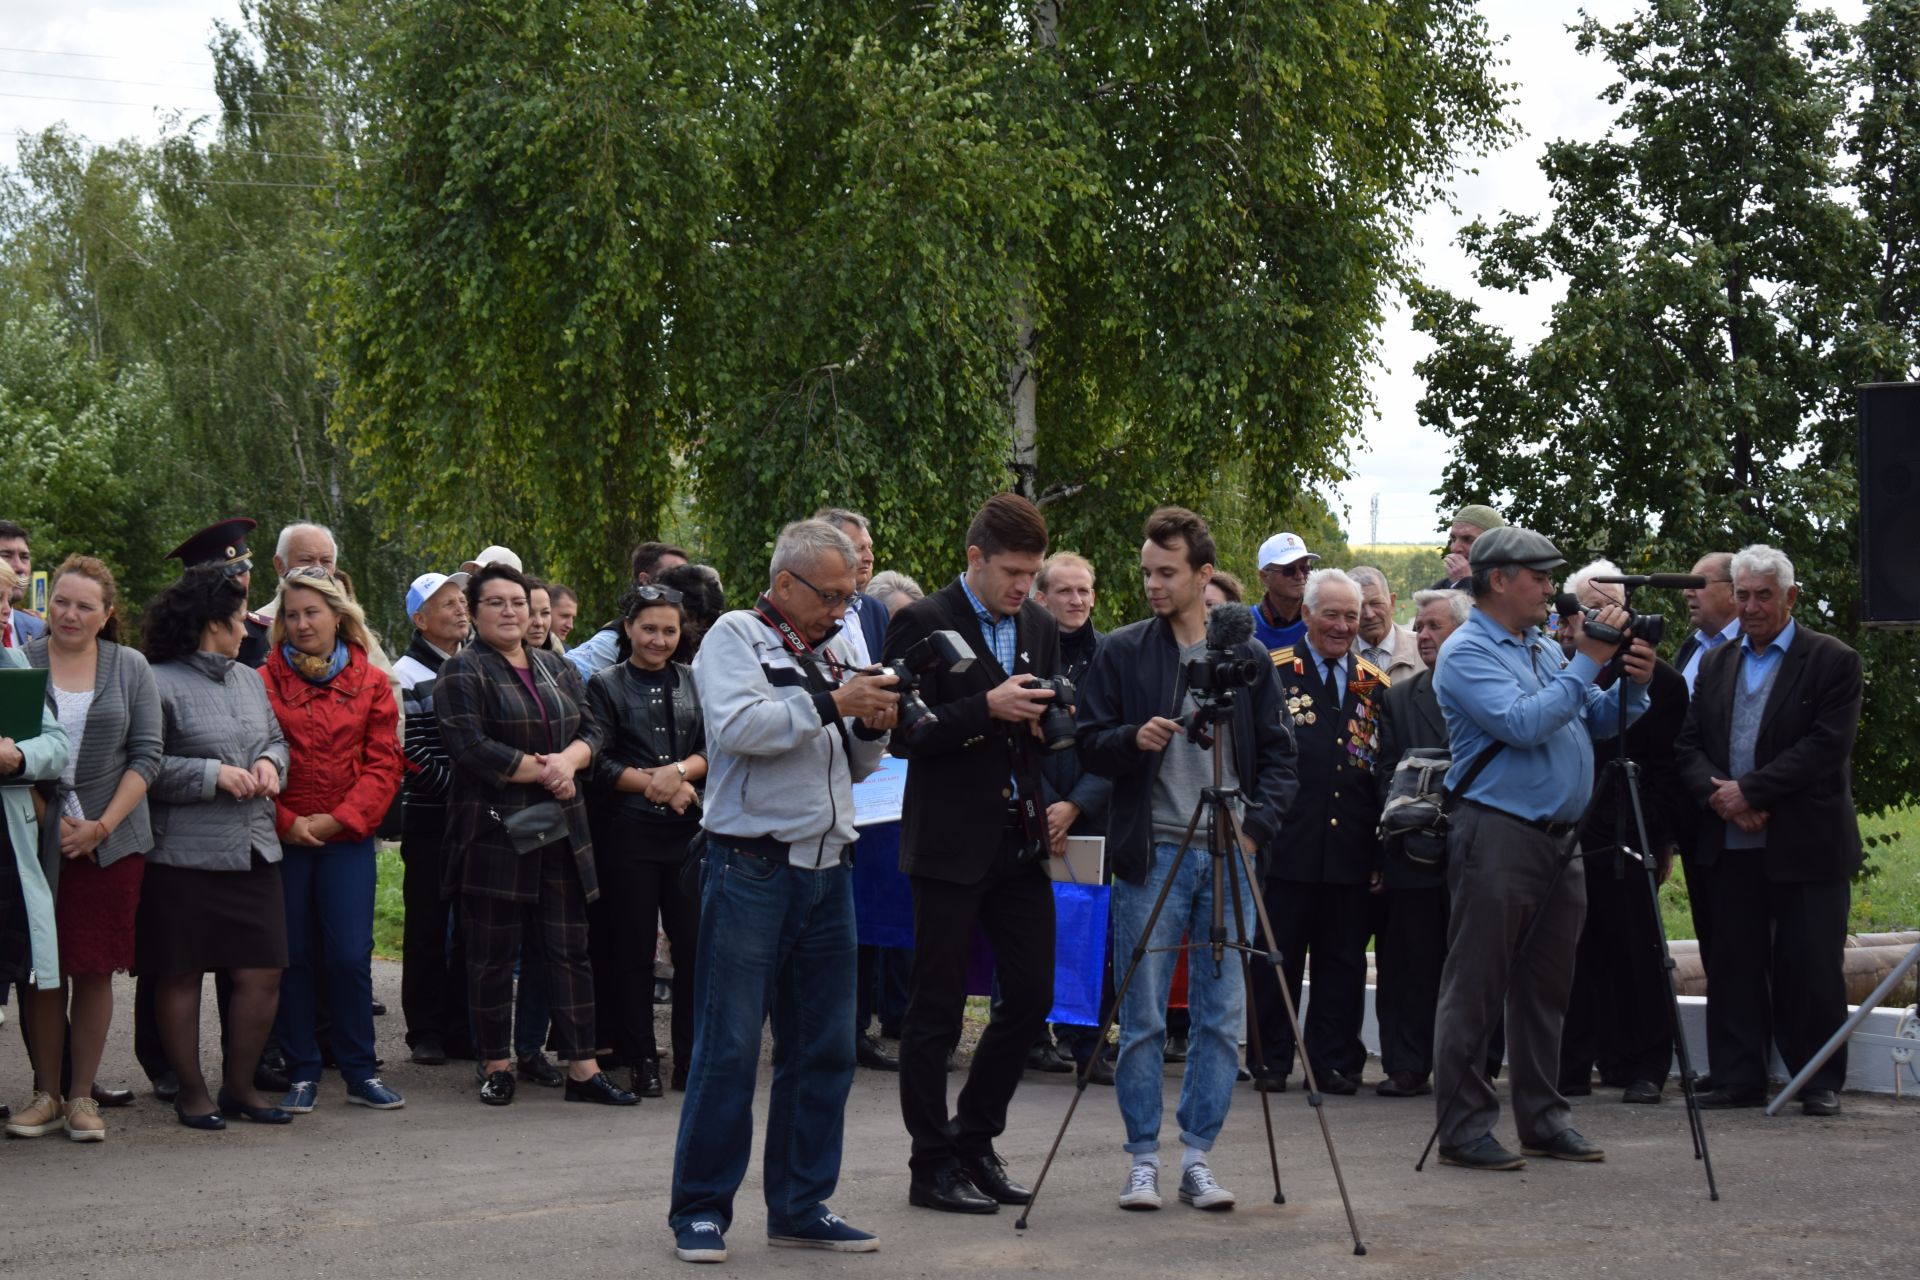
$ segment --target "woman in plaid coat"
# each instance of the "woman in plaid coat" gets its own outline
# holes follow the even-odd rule
[[[588,961],[586,905],[599,896],[585,806],[575,779],[604,744],[605,730],[594,719],[577,672],[565,659],[526,645],[530,595],[525,577],[497,563],[475,572],[466,588],[476,642],[444,664],[435,689],[441,740],[453,767],[448,826],[448,890],[457,895],[466,939],[470,1008],[484,1104],[504,1105],[512,1101],[512,972],[527,924],[541,931],[556,1046],[569,1062],[566,1100],[633,1106],[639,1099],[614,1085],[594,1057],[594,997]],[[517,853],[504,823],[516,813],[550,803],[560,806],[564,834],[535,851]]]

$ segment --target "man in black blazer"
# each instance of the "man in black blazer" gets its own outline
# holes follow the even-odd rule
[[[1266,853],[1264,895],[1292,997],[1298,1003],[1307,953],[1311,952],[1312,995],[1303,1027],[1306,1054],[1321,1092],[1350,1095],[1358,1090],[1367,1055],[1361,1035],[1365,1009],[1366,945],[1371,932],[1370,882],[1378,864],[1378,803],[1372,771],[1379,747],[1375,706],[1389,679],[1356,652],[1362,590],[1343,570],[1323,569],[1309,576],[1304,601],[1306,643],[1272,653],[1297,736],[1299,789]],[[1253,995],[1265,1063],[1255,1087],[1272,1091],[1284,1090],[1296,1043],[1271,965],[1253,970]]]
[[[1682,781],[1689,795],[1712,812],[1696,828],[1695,856],[1713,866],[1710,906],[1715,940],[1707,1013],[1709,1057],[1714,1087],[1699,1100],[1706,1107],[1755,1107],[1765,1103],[1769,1040],[1776,1044],[1790,1074],[1804,1066],[1847,1017],[1843,962],[1851,877],[1861,865],[1861,842],[1851,794],[1851,754],[1861,712],[1862,668],[1858,654],[1836,639],[1798,627],[1790,615],[1798,596],[1792,562],[1779,550],[1758,544],[1736,553],[1731,570],[1743,637],[1703,658],[1678,751]],[[1847,1066],[1844,1046],[1811,1079],[1800,1095],[1805,1114],[1836,1115]]]
[[[1416,863],[1394,848],[1387,848],[1373,880],[1376,891],[1384,894],[1383,919],[1376,938],[1376,1010],[1385,1078],[1375,1087],[1381,1097],[1411,1097],[1429,1094],[1439,982],[1446,952],[1449,906],[1444,859],[1431,865]],[[1384,805],[1397,763],[1414,748],[1448,748],[1448,731],[1431,683],[1441,644],[1468,616],[1473,603],[1466,592],[1435,589],[1414,593],[1417,612],[1413,626],[1425,668],[1385,689],[1378,703],[1379,754],[1375,769],[1378,802]]]
[[[1055,916],[1050,881],[1042,863],[1049,853],[1036,724],[1054,694],[1027,687],[1033,677],[1054,677],[1060,664],[1057,625],[1048,611],[1028,598],[1047,546],[1046,524],[1037,507],[1015,494],[999,494],[979,509],[967,533],[967,570],[956,582],[895,614],[886,633],[885,658],[895,661],[936,630],[955,631],[976,655],[966,672],[930,672],[920,689],[932,717],[895,731],[891,750],[911,761],[904,798],[900,864],[913,892],[915,951],[900,1052],[902,1112],[912,1142],[910,1204],[951,1212],[993,1213],[1001,1203],[1025,1204],[1029,1191],[1010,1180],[991,1143],[1004,1129],[1009,1101],[1052,1006]],[[978,924],[992,946],[1001,1000],[974,1054],[953,1114],[947,1107],[947,1060],[961,1033],[972,934]]]

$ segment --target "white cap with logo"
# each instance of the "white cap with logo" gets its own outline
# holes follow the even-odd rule
[[[463,589],[470,575],[464,571],[448,575],[428,571],[412,581],[406,594],[406,611],[409,618],[428,603],[430,599],[444,587],[450,584]]]
[[[1290,565],[1303,557],[1313,561],[1321,559],[1318,555],[1309,551],[1304,542],[1298,535],[1290,532],[1281,532],[1267,539],[1259,549],[1257,567],[1263,569],[1270,567]]]

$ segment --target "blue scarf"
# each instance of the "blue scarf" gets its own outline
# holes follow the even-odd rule
[[[330,659],[324,659],[298,651],[291,643],[283,643],[282,653],[290,668],[311,684],[326,685],[349,664],[349,652],[346,643],[338,638]]]

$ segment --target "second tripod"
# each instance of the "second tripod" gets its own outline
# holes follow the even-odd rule
[[[1206,731],[1201,717],[1219,728],[1212,753],[1213,785],[1202,788],[1184,837],[1130,954],[1128,966],[1103,1017],[1095,1044],[1104,1045],[1118,1012],[1138,974],[1144,957],[1151,952],[1186,952],[1191,968],[1208,952],[1217,972],[1229,951],[1237,953],[1244,991],[1250,991],[1252,966],[1256,958],[1274,966],[1281,995],[1297,1046],[1305,1044],[1263,899],[1257,891],[1252,859],[1240,843],[1232,808],[1240,791],[1223,785],[1222,753],[1230,749],[1229,699],[1199,710],[1191,735],[1198,741]],[[1149,946],[1174,884],[1204,821],[1211,903],[1207,937],[1159,947]],[[1338,1190],[1344,1207],[1356,1255],[1366,1255],[1312,1068],[1302,1051],[1308,1101],[1317,1116]],[[1076,1075],[1075,1092],[1030,1195],[1031,1199],[1015,1226],[1025,1230],[1068,1127],[1090,1081],[1098,1050]],[[1259,1090],[1276,1203],[1284,1203],[1268,1093]],[[1256,1012],[1249,1021],[1248,1044],[1256,1072],[1264,1067]],[[1257,919],[1263,948],[1248,938],[1242,897],[1243,884]],[[1229,897],[1234,908],[1231,932],[1225,914]],[[1158,1047],[1142,1043],[1137,1051],[1154,1051],[1158,1062]]]

